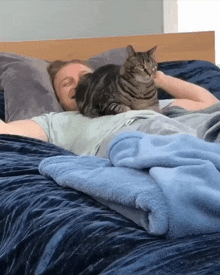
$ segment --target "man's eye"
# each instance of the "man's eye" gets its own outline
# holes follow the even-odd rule
[[[67,83],[63,83],[63,87],[67,87],[67,86],[71,85],[71,82],[65,82]]]
[[[62,82],[62,87],[68,87],[76,84],[75,83],[76,81],[71,77],[70,79],[70,77],[66,79]]]

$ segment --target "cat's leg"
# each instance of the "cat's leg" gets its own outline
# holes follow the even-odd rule
[[[111,104],[110,104],[105,113],[106,113],[106,115],[118,114],[121,113],[126,112],[131,110],[132,109],[127,106],[123,104],[113,103]]]

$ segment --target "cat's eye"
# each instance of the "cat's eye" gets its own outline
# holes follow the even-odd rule
[[[144,69],[143,65],[139,64],[141,65],[137,65],[136,68],[140,70],[144,70]]]

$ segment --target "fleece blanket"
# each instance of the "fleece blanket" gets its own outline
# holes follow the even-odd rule
[[[220,144],[205,141],[190,134],[177,134],[165,136],[156,135],[139,132],[126,132],[118,135],[111,142],[108,152],[108,159],[92,156],[57,156],[44,159],[39,166],[39,170],[42,175],[53,178],[60,186],[67,186],[87,194],[117,211],[135,222],[147,230],[150,234],[172,238],[215,232],[220,232]]]

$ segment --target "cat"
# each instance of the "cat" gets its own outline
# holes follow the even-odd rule
[[[84,115],[92,118],[107,115],[113,115],[132,110],[138,110],[149,109],[160,112],[158,96],[158,92],[154,82],[154,77],[157,70],[157,63],[154,57],[154,53],[157,47],[156,46],[145,52],[135,52],[134,48],[129,44],[126,49],[128,54],[127,60],[125,62],[122,66],[110,64],[109,65],[105,65],[99,68],[92,73],[87,74],[81,78],[76,88],[75,99],[79,112]]]

